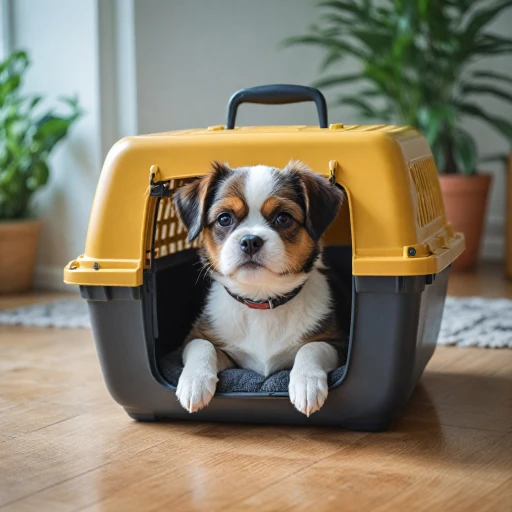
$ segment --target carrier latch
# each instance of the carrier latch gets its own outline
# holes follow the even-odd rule
[[[150,196],[163,197],[170,197],[170,190],[169,186],[170,184],[170,180],[164,181],[154,181],[159,179],[159,170],[158,166],[154,165],[150,167]]]
[[[330,161],[329,162],[329,167],[330,173],[329,180],[332,185],[336,185],[336,171],[338,166],[338,162],[336,160],[332,160]]]

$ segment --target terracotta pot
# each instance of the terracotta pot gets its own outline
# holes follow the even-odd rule
[[[453,175],[440,175],[440,182],[447,218],[452,224],[455,230],[464,233],[466,241],[466,249],[453,264],[453,269],[457,271],[468,271],[474,268],[477,263],[484,224],[488,195],[493,175],[487,174],[480,174],[475,176]]]
[[[21,220],[17,221],[0,221],[0,293],[16,293],[25,291],[31,288],[33,278],[39,240],[42,224],[41,220]]]

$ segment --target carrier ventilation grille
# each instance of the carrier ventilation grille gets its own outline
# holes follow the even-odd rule
[[[155,233],[153,247],[153,257],[156,259],[188,249],[200,247],[202,236],[200,236],[190,244],[187,239],[187,232],[184,226],[178,217],[172,201],[172,191],[178,188],[184,184],[184,180],[171,180],[169,186],[171,193],[171,197],[164,197],[159,200],[156,216],[156,220]]]
[[[445,215],[445,213],[435,163],[433,158],[431,157],[417,161],[410,166],[411,175],[415,185],[418,200],[417,221],[420,228],[424,227],[436,219]]]

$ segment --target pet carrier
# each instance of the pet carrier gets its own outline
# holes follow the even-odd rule
[[[84,254],[64,267],[64,281],[80,287],[81,296],[87,300],[97,349],[106,384],[113,398],[136,420],[182,419],[300,424],[343,425],[350,429],[379,430],[387,428],[408,400],[434,350],[440,326],[451,262],[464,250],[464,235],[454,232],[446,218],[433,156],[425,138],[411,127],[380,125],[368,126],[328,124],[325,100],[319,91],[307,87],[278,85],[241,90],[230,99],[227,125],[124,138],[113,147],[106,158],[92,208]],[[348,363],[330,379],[330,391],[324,406],[309,418],[294,409],[285,390],[224,391],[220,388],[207,408],[193,414],[186,412],[175,398],[175,383],[164,367],[169,355],[180,346],[201,308],[207,289],[207,281],[198,278],[197,251],[200,239],[190,244],[173,207],[172,194],[188,178],[204,175],[214,160],[225,161],[232,167],[262,164],[282,168],[292,159],[304,161],[312,170],[336,180],[347,192],[348,201],[324,237],[326,260],[352,288],[352,304]],[[236,108],[243,102],[271,104],[290,103],[314,100],[320,117],[320,126],[291,126],[235,127]]]

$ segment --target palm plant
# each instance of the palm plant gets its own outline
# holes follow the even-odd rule
[[[478,70],[471,66],[479,60],[510,54],[512,50],[512,39],[493,34],[488,29],[489,25],[501,12],[512,6],[512,0],[332,0],[318,2],[320,12],[317,24],[311,25],[306,35],[289,38],[284,43],[288,45],[303,44],[320,46],[326,53],[320,69],[325,75],[313,85],[320,87],[342,87],[348,84],[359,84],[357,94],[348,94],[342,90],[335,104],[354,106],[363,118],[410,125],[422,131],[429,141],[439,170],[445,173],[461,172],[471,176],[475,171],[478,156],[473,137],[463,128],[463,116],[472,116],[482,120],[508,140],[512,140],[512,123],[483,109],[478,102],[479,95],[490,95],[504,102],[512,103],[512,76],[502,73]],[[343,72],[344,60],[349,56],[355,57],[363,66],[359,73]]]
[[[69,128],[80,117],[81,112],[76,99],[62,99],[71,112],[67,115],[58,115],[52,110],[40,112],[39,106],[42,96],[25,96],[20,91],[24,74],[30,64],[27,54],[22,51],[15,51],[4,61],[0,63],[0,220],[20,219],[28,216],[30,200],[33,194],[47,183],[49,176],[48,158],[55,145],[66,136]]]

